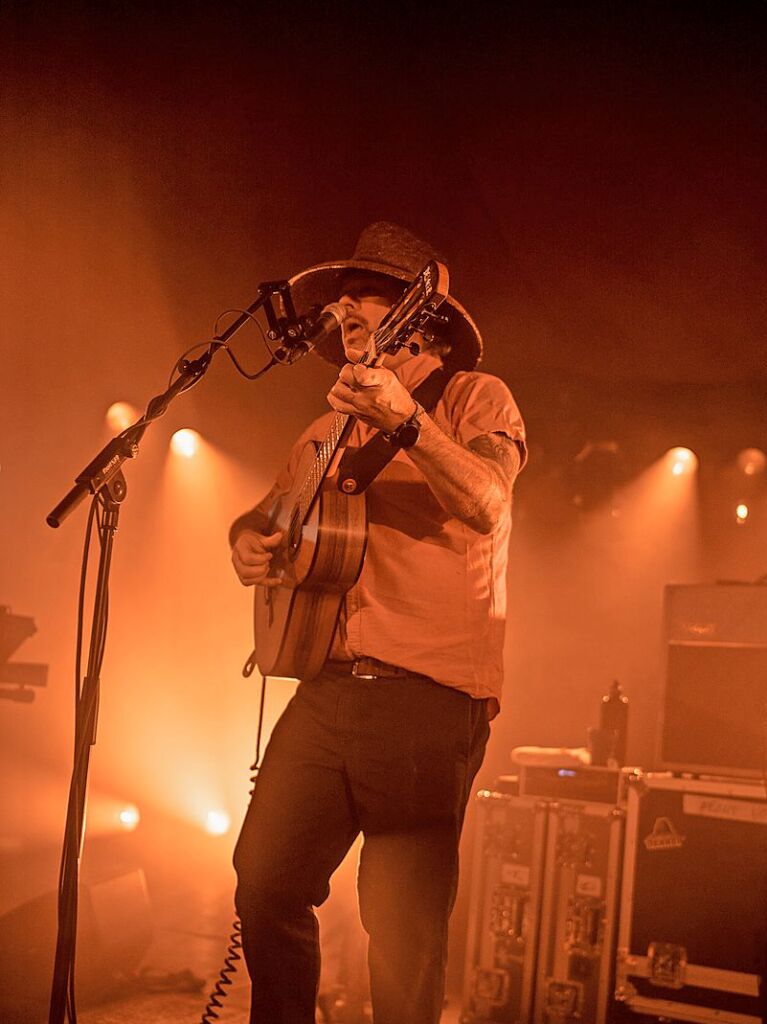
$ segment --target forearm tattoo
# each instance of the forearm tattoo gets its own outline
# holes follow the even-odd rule
[[[510,499],[514,481],[521,465],[521,455],[517,443],[506,435],[497,433],[478,436],[467,444],[467,448],[490,463],[501,486],[505,500]]]
[[[514,478],[521,462],[520,452],[512,440],[501,434],[487,434],[476,438],[463,447],[445,437],[435,448],[424,471],[431,488],[446,510],[468,525],[482,533],[492,532],[502,516],[504,507],[509,505]]]

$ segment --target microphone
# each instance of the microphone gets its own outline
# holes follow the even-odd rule
[[[310,352],[323,340],[335,331],[347,317],[350,309],[338,302],[333,302],[323,308],[314,322],[309,328],[306,337],[296,343],[281,347],[275,351],[274,357],[277,361],[290,364],[301,358]]]

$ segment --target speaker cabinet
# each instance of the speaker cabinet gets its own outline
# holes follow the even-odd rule
[[[136,870],[92,884],[81,884],[76,965],[76,987],[79,1004],[88,1005],[108,997],[120,983],[137,968],[149,945],[153,930],[151,909],[143,870]],[[0,1019],[5,1024],[36,1024],[47,1019],[57,927],[57,892],[48,892],[27,901],[0,917]]]
[[[657,760],[659,768],[690,773],[760,778],[767,774],[767,585],[723,584],[707,586],[677,585],[665,588],[665,622],[666,664]]]

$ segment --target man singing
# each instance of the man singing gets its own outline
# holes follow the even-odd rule
[[[352,259],[321,264],[299,273],[290,284],[298,310],[338,300],[349,311],[340,331],[316,350],[342,369],[327,398],[333,410],[356,417],[349,445],[358,448],[378,432],[385,433],[394,455],[367,489],[368,541],[361,574],[345,596],[328,658],[318,675],[303,680],[271,735],[235,853],[244,952],[252,982],[251,1024],[313,1024],[319,974],[318,926],[313,910],[328,897],[330,878],[360,831],[363,837],[358,879],[361,920],[368,935],[372,1005],[376,1024],[438,1024],[443,1001],[447,927],[457,888],[459,838],[468,796],[484,755],[490,721],[499,708],[506,599],[505,584],[513,483],[526,458],[524,426],[511,392],[499,378],[474,371],[482,352],[481,336],[466,310],[450,297],[442,305],[447,324],[414,336],[420,352],[404,348],[373,368],[356,365],[370,337],[406,286],[436,253],[399,225],[379,222],[362,232]],[[232,525],[232,564],[244,585],[278,587],[281,580],[270,564],[283,535],[269,532],[269,509],[290,489],[305,442],[324,439],[334,412],[327,413],[304,431],[270,494]],[[447,381],[437,399],[421,404],[411,394],[441,366]]]

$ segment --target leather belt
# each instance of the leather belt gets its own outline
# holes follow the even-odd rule
[[[392,678],[409,676],[418,674],[398,666],[392,665],[373,658],[365,657],[350,661],[327,661],[326,666],[333,671],[349,674],[361,679]]]

